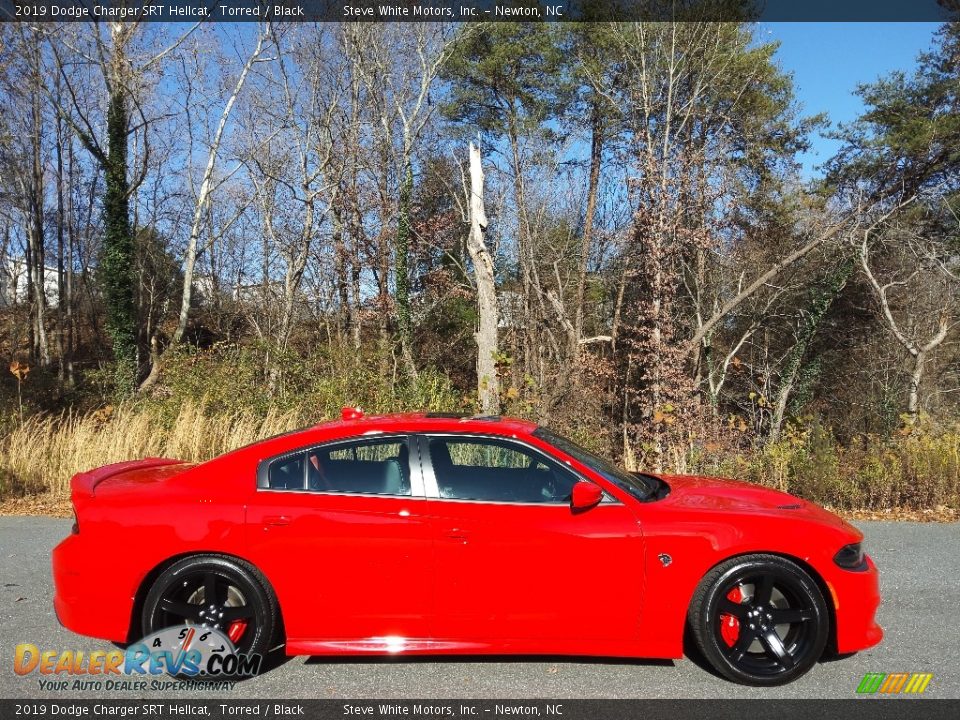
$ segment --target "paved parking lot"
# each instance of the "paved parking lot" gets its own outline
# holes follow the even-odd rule
[[[737,686],[713,676],[690,661],[637,661],[552,658],[429,659],[337,660],[299,657],[285,660],[265,674],[237,685],[228,695],[237,698],[851,698],[865,672],[932,672],[934,676],[924,696],[934,698],[960,698],[960,623],[957,616],[960,597],[960,525],[877,522],[857,523],[866,535],[865,545],[880,567],[884,600],[879,616],[887,637],[880,646],[847,658],[821,663],[802,679],[785,687],[762,690]],[[36,676],[17,677],[12,670],[15,644],[28,641],[47,649],[99,650],[112,649],[108,643],[78,637],[58,625],[51,606],[50,549],[70,531],[68,519],[0,516],[0,698],[65,697],[60,693],[40,690]],[[72,697],[148,697],[150,693],[74,693]],[[109,582],[109,548],[104,548],[104,582]]]

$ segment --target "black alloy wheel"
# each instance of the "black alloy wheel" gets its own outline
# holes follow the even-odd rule
[[[176,562],[160,574],[149,590],[143,605],[142,624],[144,636],[168,627],[183,625],[215,628],[231,639],[238,652],[265,654],[270,648],[279,625],[279,610],[272,591],[260,573],[246,563],[222,556],[206,555],[185,558]]]
[[[830,626],[828,609],[817,583],[797,564],[780,556],[768,555],[754,555],[735,558],[720,564],[703,579],[695,592],[688,619],[699,650],[718,673],[738,683],[762,686],[778,685],[790,682],[809,671],[821,656],[828,641]]]

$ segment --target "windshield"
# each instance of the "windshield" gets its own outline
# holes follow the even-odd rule
[[[609,481],[640,500],[647,500],[655,496],[656,490],[654,479],[629,473],[618,467],[610,461],[589,451],[570,440],[545,428],[540,427],[534,431],[533,435],[574,458],[579,462],[595,471]]]

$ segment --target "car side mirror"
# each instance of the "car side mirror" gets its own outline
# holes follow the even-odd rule
[[[571,508],[575,511],[583,511],[595,506],[603,499],[603,492],[601,488],[593,483],[585,481],[577,481],[572,488],[571,501]]]

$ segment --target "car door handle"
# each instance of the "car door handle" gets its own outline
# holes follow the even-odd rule
[[[264,518],[264,522],[266,525],[277,526],[281,526],[288,525],[290,521],[290,517],[283,515],[271,515]]]

